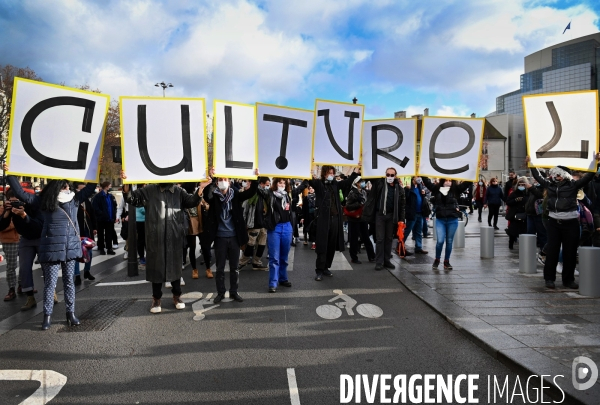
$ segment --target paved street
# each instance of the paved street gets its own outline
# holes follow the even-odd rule
[[[268,273],[246,269],[241,272],[240,292],[245,302],[224,302],[214,307],[208,295],[216,292],[214,280],[192,280],[189,265],[184,271],[187,309],[175,311],[168,290],[164,289],[162,314],[150,315],[151,293],[142,270],[137,278],[128,278],[122,248],[115,257],[101,256],[93,265],[94,282],[84,282],[77,292],[76,312],[82,320],[80,328],[67,328],[64,321],[64,303],[56,305],[51,331],[41,332],[41,303],[34,312],[20,313],[25,297],[0,305],[0,370],[51,370],[66,376],[66,382],[51,404],[163,404],[167,403],[248,404],[340,404],[340,375],[413,374],[479,374],[478,403],[488,403],[487,375],[503,381],[508,375],[511,391],[519,372],[525,388],[525,377],[531,374],[565,374],[559,386],[578,397],[568,397],[566,403],[597,403],[597,386],[582,394],[571,387],[569,362],[577,355],[597,356],[597,317],[600,307],[594,300],[573,298],[563,292],[549,294],[541,290],[541,276],[527,277],[518,275],[518,251],[508,252],[508,239],[498,232],[495,260],[482,261],[479,256],[478,225],[472,218],[467,228],[466,249],[455,249],[452,262],[456,269],[449,273],[431,271],[435,241],[427,239],[423,242],[430,255],[394,261],[399,265],[396,271],[373,271],[373,264],[351,265],[346,251],[336,257],[332,277],[320,282],[313,281],[315,252],[300,243],[293,251],[290,276],[293,288],[280,287],[276,294],[267,293]],[[0,377],[0,404],[19,404],[41,385],[33,381],[5,381]],[[42,284],[40,270],[35,271],[38,296],[41,300]],[[345,308],[333,304],[349,300],[352,314]],[[102,285],[106,283],[129,283],[136,280],[138,284]],[[518,395],[511,403],[526,403]]]

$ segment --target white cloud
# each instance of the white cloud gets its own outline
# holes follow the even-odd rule
[[[453,106],[443,105],[435,111],[435,116],[458,117],[469,117],[473,111],[470,111],[467,107],[463,106]]]

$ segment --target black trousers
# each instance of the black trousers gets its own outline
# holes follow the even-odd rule
[[[394,234],[393,235],[395,224],[393,218],[393,213],[389,213],[385,215],[378,213],[376,215],[376,263],[381,265],[390,262],[391,253]]]
[[[492,218],[493,220],[493,227],[497,227],[499,213],[500,205],[498,204],[488,204],[488,208],[489,212],[488,217],[488,225],[492,227]]]
[[[162,295],[162,287],[163,283],[152,283],[153,295],[154,299],[161,299]],[[183,293],[182,292],[179,279],[178,279],[171,282],[172,286],[172,290],[173,296],[179,296]]]
[[[375,259],[375,253],[371,241],[369,237],[368,223],[356,221],[358,222],[348,221],[348,230],[350,242],[350,255],[352,259],[357,260],[358,258],[357,253],[359,249],[359,237],[362,242],[365,246],[367,253],[368,260]]]
[[[216,284],[218,294],[225,294],[226,290],[225,281],[225,276],[224,272],[226,261],[229,260],[230,274],[230,294],[238,291],[238,270],[240,251],[240,247],[237,240],[237,236],[224,238],[222,237],[217,237],[215,241],[216,271]]]
[[[326,251],[322,253],[317,253],[316,266],[316,274],[321,273],[331,267],[335,253],[338,242],[339,232],[339,221],[340,219],[338,215],[328,216],[329,226],[329,232],[327,236],[327,242]],[[319,249],[318,245],[316,249]]]
[[[137,240],[137,251],[138,255],[141,259],[145,258],[145,222],[136,222]],[[126,226],[128,225],[123,225]]]
[[[545,250],[546,254],[546,260],[544,268],[544,280],[556,281],[556,268],[559,258],[560,249],[562,244],[563,258],[563,264],[562,281],[565,285],[574,281],[574,272],[576,265],[577,247],[578,249],[580,234],[580,224],[578,219],[564,220],[557,220],[553,218],[549,218],[546,224],[547,236],[547,242]]]
[[[113,250],[112,246],[114,237],[113,238],[113,233],[116,238],[116,233],[114,229],[114,222],[97,222],[98,231],[97,229],[98,243],[98,249],[101,250],[107,249],[108,251]]]

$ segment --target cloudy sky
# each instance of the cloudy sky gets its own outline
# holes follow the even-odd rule
[[[349,101],[356,96],[367,108],[367,118],[392,117],[394,111],[403,110],[416,115],[429,106],[431,115],[486,115],[495,109],[495,99],[498,95],[518,89],[524,56],[550,45],[599,31],[600,1],[448,0],[254,0],[179,1],[107,0],[3,0],[0,4],[0,63],[31,67],[46,81],[74,86],[86,83],[115,98],[121,95],[161,96],[163,91],[153,85],[163,80],[174,84],[167,94],[174,97],[206,97],[211,107],[213,98],[250,103],[257,101],[313,109],[315,98]],[[563,30],[570,21],[572,29],[563,34]]]

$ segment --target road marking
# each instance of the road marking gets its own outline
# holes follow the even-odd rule
[[[67,381],[67,377],[57,372],[50,370],[0,370],[0,380],[25,381],[39,381],[41,384],[39,388],[30,396],[20,403],[19,405],[44,405],[51,401],[60,391]]]
[[[317,313],[321,318],[330,320],[339,318],[343,314],[342,309],[345,309],[349,316],[355,316],[353,309],[356,307],[356,310],[361,316],[369,318],[377,318],[383,316],[383,310],[379,307],[375,305],[366,303],[356,306],[357,301],[342,292],[342,290],[337,289],[332,292],[337,295],[327,302],[334,303],[334,305],[327,304],[321,305],[315,309]],[[333,302],[339,300],[339,302]]]
[[[211,304],[213,300],[211,300],[213,293],[207,293],[207,297],[192,304],[192,309],[195,315],[192,320],[198,321],[203,320],[205,317],[204,313],[221,305],[217,304],[207,308],[204,308],[204,305]]]
[[[290,394],[291,404],[294,405],[300,405],[300,401],[298,389],[297,385],[295,372],[294,368],[288,368],[287,371],[287,375]]]
[[[149,283],[149,281],[143,280],[137,280],[137,281],[117,282],[111,282],[99,283],[94,286],[113,286],[132,285]]]

